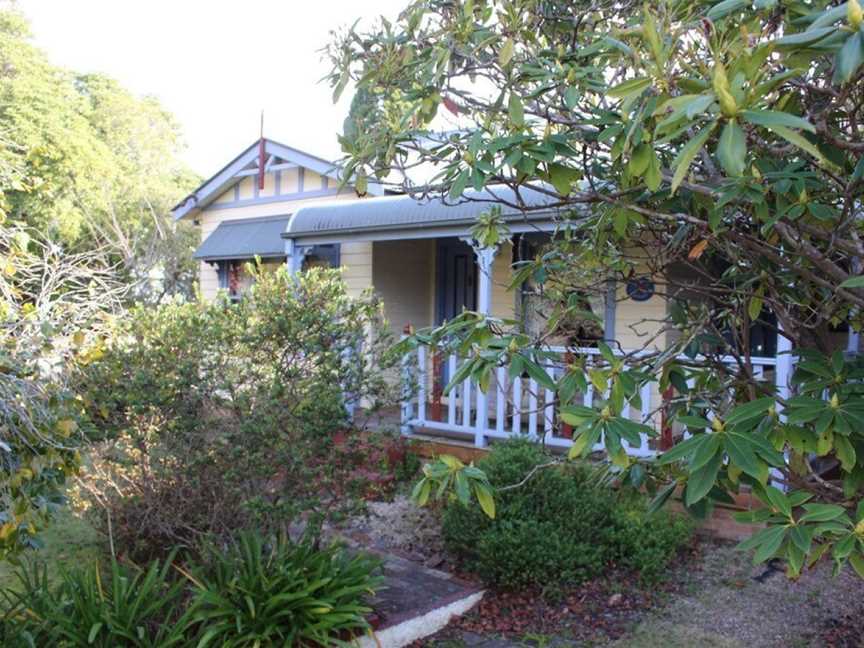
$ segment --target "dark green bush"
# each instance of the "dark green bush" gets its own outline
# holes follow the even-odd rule
[[[652,582],[662,579],[667,567],[677,551],[689,541],[692,535],[692,522],[686,517],[663,512],[651,514],[646,513],[647,503],[643,497],[623,497],[621,503],[613,510],[612,523],[604,535],[605,539],[617,564],[631,571],[638,572],[643,581]]]
[[[497,515],[491,520],[476,506],[465,506],[455,501],[446,506],[443,517],[443,535],[448,548],[462,558],[466,566],[490,584],[511,588],[535,584],[576,583],[599,575],[609,566],[619,566],[638,572],[647,582],[659,578],[676,552],[690,537],[690,525],[682,518],[663,513],[648,516],[642,496],[615,492],[589,483],[587,469],[574,466],[557,466],[540,470],[522,487],[495,492]],[[517,484],[536,466],[551,459],[538,445],[528,441],[518,440],[498,445],[478,464],[495,488]]]
[[[310,543],[295,544],[283,537],[267,544],[257,535],[246,533],[226,551],[213,547],[207,554],[205,566],[194,569],[189,579],[194,583],[193,618],[201,625],[197,646],[258,646],[262,648],[289,646],[336,646],[369,628],[365,617],[371,610],[364,602],[381,584],[379,561],[360,555],[350,555],[338,547],[317,549]]]
[[[0,638],[3,646],[10,648],[41,646],[55,646],[109,648],[167,648],[187,645],[191,617],[183,609],[184,582],[174,578],[170,560],[164,563],[154,562],[145,570],[112,561],[108,572],[102,573],[98,564],[77,568],[63,574],[58,583],[52,585],[45,566],[34,563],[17,571],[18,586],[2,592],[3,613],[0,622]]]
[[[549,521],[536,521],[532,519],[517,519],[494,525],[481,535],[476,553],[482,557],[477,563],[480,572],[485,581],[507,588],[518,588],[525,585],[583,581],[597,574],[603,567],[603,548],[561,531],[560,525]]]

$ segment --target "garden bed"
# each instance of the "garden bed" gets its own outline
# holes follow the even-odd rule
[[[573,588],[527,588],[513,592],[489,589],[481,602],[465,615],[455,619],[442,631],[412,645],[444,648],[603,645],[619,648],[707,646],[717,648],[808,646],[813,645],[841,648],[859,646],[864,616],[864,583],[847,571],[832,579],[830,562],[821,563],[794,582],[787,579],[779,563],[753,566],[750,553],[735,550],[735,543],[704,538],[681,553],[669,567],[667,577],[657,585],[646,586],[625,572],[610,573]],[[473,576],[459,571],[457,561],[446,553],[440,533],[440,520],[435,510],[416,508],[405,495],[397,495],[391,502],[368,502],[367,514],[343,525],[343,532],[352,542],[455,573],[469,581]]]
[[[668,581],[648,589],[622,575],[611,575],[549,598],[537,590],[517,593],[488,593],[479,606],[415,647],[439,648],[553,646],[587,645],[620,648],[683,648],[697,645],[710,648],[769,648],[819,646],[842,648],[860,646],[864,612],[864,583],[848,571],[832,579],[830,563],[822,563],[795,582],[788,580],[778,564],[752,566],[749,554],[736,551],[733,543],[705,541],[671,567]]]

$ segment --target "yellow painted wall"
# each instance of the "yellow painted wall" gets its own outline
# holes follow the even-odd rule
[[[227,203],[234,201],[234,188],[232,187],[227,190],[228,191],[223,192],[220,196],[215,199],[214,204]]]
[[[264,177],[264,184],[263,188],[259,190],[259,197],[271,197],[276,195],[275,178],[275,173],[267,173]],[[252,180],[257,183],[257,177]]]
[[[340,262],[343,269],[343,275],[349,296],[355,297],[360,295],[364,290],[372,286],[373,272],[373,244],[369,242],[342,243],[340,250]]]
[[[393,332],[397,334],[401,333],[405,324],[410,323],[416,329],[432,325],[434,316],[434,292],[435,240],[383,241],[373,244],[372,282],[376,292],[383,300],[386,318]]]
[[[248,176],[241,179],[239,183],[239,197],[241,200],[252,199],[254,196],[254,183],[258,179],[251,176]]]
[[[655,284],[655,295],[645,302],[635,302],[626,295],[626,284],[619,282],[616,288],[616,321],[615,332],[617,341],[627,350],[640,348],[648,344],[650,348],[662,349],[666,343],[665,334],[657,335],[663,327],[662,320],[666,317],[667,311],[666,287],[662,277],[651,277]],[[645,250],[634,249],[626,252],[627,259],[634,263],[638,275],[649,274],[649,269],[642,261],[645,257]]]
[[[306,169],[304,173],[304,191],[316,191],[324,188],[323,177],[313,171]],[[336,186],[335,180],[333,185]]]
[[[664,347],[665,336],[661,335],[651,342],[652,336],[656,335],[662,326],[660,322],[666,316],[667,304],[665,296],[655,295],[647,301],[641,302],[636,302],[626,296],[626,286],[620,284],[617,288],[617,294],[615,338],[626,350],[640,348],[650,342],[650,346],[658,349]],[[663,287],[657,283],[657,292],[662,291]]]
[[[512,276],[513,247],[509,242],[501,246],[493,262],[492,277],[491,316],[499,318],[514,319],[516,311],[516,295],[514,291],[508,289]]]
[[[638,303],[627,296],[625,284],[620,282],[616,285],[616,313],[615,338],[625,351],[644,348],[662,350],[667,342],[667,332],[660,333],[663,328],[663,321],[667,313],[666,287],[661,277],[654,276],[655,294],[651,299]],[[663,400],[656,382],[650,386],[650,403],[643,403],[643,408],[647,411],[655,410]],[[629,256],[637,261],[637,274],[648,274],[648,268],[638,262],[639,251],[631,251]],[[661,418],[656,412],[649,422],[655,429],[660,430]],[[637,412],[631,412],[631,418],[637,418]]]
[[[299,174],[299,169],[288,169],[282,172],[280,184],[281,183],[280,189],[282,193],[294,193],[299,191],[299,182],[298,178]]]

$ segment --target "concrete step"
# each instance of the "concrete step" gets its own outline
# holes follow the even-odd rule
[[[392,555],[383,555],[385,587],[371,604],[378,620],[373,634],[359,639],[359,645],[364,648],[399,648],[434,634],[446,626],[452,618],[465,613],[480,601],[484,593],[480,588],[442,571],[428,568],[420,564]]]

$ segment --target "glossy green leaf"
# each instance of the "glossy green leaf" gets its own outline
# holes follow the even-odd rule
[[[805,512],[799,519],[799,523],[811,522],[809,523],[831,521],[839,518],[845,514],[845,509],[839,505],[814,503],[808,504],[803,505]]]
[[[660,464],[667,464],[682,460],[692,455],[700,446],[708,441],[710,435],[695,435],[677,444],[670,449],[662,453],[658,459]]]
[[[691,458],[689,465],[690,472],[693,472],[703,467],[711,461],[720,450],[721,444],[721,436],[718,434],[708,434],[703,437],[703,442],[698,445]]]
[[[511,93],[508,102],[508,111],[510,119],[516,127],[523,127],[525,122],[524,107],[521,99],[516,93]]]
[[[652,191],[656,191],[660,188],[662,181],[662,177],[659,159],[652,146],[651,155],[648,166],[644,174],[644,180],[647,187]]]
[[[475,495],[482,510],[490,519],[494,519],[496,515],[496,509],[494,497],[489,487],[481,483],[475,483],[474,486]]]
[[[854,553],[849,556],[849,562],[858,576],[864,580],[864,556],[859,553]]]
[[[673,481],[660,489],[650,503],[647,510],[649,514],[654,513],[660,510],[674,493],[678,485],[677,482]]]
[[[722,0],[722,1],[712,6],[706,14],[706,16],[709,20],[716,21],[721,19],[730,14],[748,7],[751,5],[751,0]]]
[[[860,276],[851,277],[845,280],[840,284],[839,283],[839,288],[864,288],[864,275]]]
[[[693,160],[702,148],[710,136],[718,122],[714,121],[701,130],[698,134],[683,146],[674,160],[672,165],[675,169],[671,185],[671,190],[673,194],[684,179],[688,171]]]
[[[641,92],[651,84],[651,79],[647,77],[641,77],[623,82],[607,90],[606,94],[611,97],[616,98],[625,98],[631,95]]]
[[[805,119],[787,112],[764,110],[745,110],[740,112],[740,116],[747,121],[755,125],[763,126],[767,128],[778,126],[789,128],[801,129],[812,133],[816,132],[815,126]]]
[[[734,425],[751,419],[760,417],[765,415],[774,404],[775,400],[769,397],[764,397],[741,404],[732,409],[732,410],[726,418],[727,425]]]
[[[779,48],[796,48],[815,44],[833,34],[837,31],[835,27],[822,27],[788,35],[773,41],[774,45]]]
[[[860,30],[848,37],[844,45],[837,54],[835,60],[835,68],[833,80],[834,84],[841,84],[850,81],[864,61],[864,35]]]
[[[785,494],[777,488],[769,485],[764,488],[764,492],[770,505],[772,506],[785,516],[791,516],[792,511],[790,503]]]
[[[753,563],[759,563],[767,561],[776,554],[782,544],[787,532],[787,527],[780,526],[770,527],[762,544],[757,549],[754,555]]]
[[[714,486],[722,464],[722,455],[717,452],[708,463],[698,470],[689,475],[687,482],[685,497],[685,504],[689,507],[695,504],[707,496]]]
[[[498,57],[499,65],[503,68],[508,66],[514,55],[514,42],[512,38],[508,38],[500,48]]]
[[[549,170],[550,180],[555,189],[560,195],[565,196],[569,195],[572,190],[572,186],[575,181],[579,179],[580,175],[578,170],[559,164],[555,163],[549,165]]]
[[[717,146],[716,153],[721,165],[728,175],[736,177],[743,175],[746,165],[747,146],[745,133],[736,120],[732,119],[727,122],[722,131]]]
[[[774,125],[770,126],[765,126],[784,139],[807,152],[823,164],[827,163],[827,161],[817,147],[808,140],[798,133],[780,125]]]

